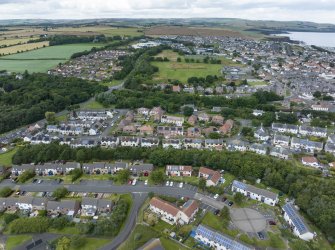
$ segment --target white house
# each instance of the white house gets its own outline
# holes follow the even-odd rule
[[[262,189],[240,182],[236,180],[234,180],[232,186],[232,191],[242,193],[243,195],[252,199],[257,200],[269,205],[274,206],[278,203],[279,199],[278,198],[278,194]]]
[[[287,160],[289,158],[290,152],[288,149],[281,147],[273,147],[270,151],[270,155],[278,158]]]
[[[299,128],[299,133],[304,136],[308,136],[323,137],[323,138],[327,137],[327,129],[325,128],[317,127],[305,126],[301,125]]]
[[[188,166],[174,165],[167,165],[166,168],[166,175],[169,176],[186,176],[190,177],[192,174],[193,169],[192,166]]]
[[[288,147],[290,142],[290,138],[289,136],[281,135],[277,135],[277,133],[274,137],[273,142],[274,145],[285,146],[283,147]]]
[[[120,142],[118,137],[102,137],[101,142],[101,146],[106,147],[114,147],[118,146]]]
[[[162,144],[163,148],[167,148],[171,147],[175,149],[181,149],[182,144],[180,143],[182,142],[178,139],[163,139],[163,143]]]
[[[141,147],[157,147],[159,144],[159,139],[157,138],[141,138]]]
[[[284,218],[288,223],[289,224],[292,231],[295,235],[303,240],[308,241],[313,239],[314,237],[314,233],[312,233],[306,224],[303,219],[298,213],[298,212],[291,203],[286,203],[282,208],[282,209],[284,213]]]
[[[221,177],[221,176],[220,172],[204,167],[200,167],[198,175],[199,178],[204,178],[206,181],[206,186],[215,186],[219,184]]]
[[[183,144],[184,148],[188,149],[191,148],[197,149],[201,149],[202,147],[203,140],[201,139],[186,138],[183,140]]]
[[[198,211],[199,209],[199,205],[197,201],[193,200],[189,200],[180,208],[177,207],[172,204],[165,201],[156,197],[154,197],[150,200],[150,204],[149,206],[150,210],[158,215],[161,219],[170,224],[179,224],[183,225],[184,224],[188,224]]]
[[[121,142],[121,146],[130,147],[136,147],[140,146],[140,138],[134,137],[121,137],[120,142]]]
[[[162,115],[161,119],[161,123],[164,123],[173,124],[177,126],[182,126],[184,122],[184,118],[182,117],[172,116],[166,115]]]
[[[320,168],[322,166],[318,163],[320,162],[317,160],[318,159],[312,156],[304,156],[301,161],[303,165],[312,167],[316,168]]]

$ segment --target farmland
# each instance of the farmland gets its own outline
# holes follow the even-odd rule
[[[95,46],[101,46],[96,44],[74,44],[70,45],[53,46],[32,51],[17,54],[1,57],[0,58],[0,70],[6,70],[12,72],[24,72],[26,69],[30,72],[45,72],[49,69],[54,67],[60,63],[63,63],[69,59],[73,53],[88,50]]]
[[[41,48],[49,46],[49,42],[48,41],[44,41],[42,42],[30,43],[11,46],[5,48],[1,48],[0,51],[0,55],[8,55],[15,54],[19,52],[20,53],[24,52]]]
[[[6,39],[0,40],[0,47],[5,46],[10,46],[19,44],[23,44],[27,42],[29,40],[31,40],[31,38],[16,38],[12,39]]]
[[[214,28],[199,28],[191,27],[159,26],[155,26],[145,31],[145,35],[152,36],[171,35],[175,35],[196,36],[224,36],[239,37],[243,37],[243,35],[237,31],[233,31],[224,29]]]
[[[170,51],[164,51],[156,57],[166,57],[170,60],[167,62],[152,62],[153,65],[159,67],[159,72],[154,75],[154,81],[166,81],[169,79],[174,80],[178,80],[185,83],[191,77],[205,77],[208,75],[215,75],[219,76],[221,73],[220,71],[224,65],[235,65],[232,61],[225,59],[222,60],[222,64],[195,63],[185,63],[185,57],[179,57],[177,53]],[[181,62],[177,62],[177,57],[181,58]],[[202,59],[198,55],[197,59]]]

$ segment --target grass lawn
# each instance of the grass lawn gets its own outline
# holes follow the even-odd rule
[[[187,79],[191,77],[205,77],[208,75],[215,75],[220,76],[221,74],[220,70],[221,70],[223,66],[237,65],[232,61],[222,57],[217,57],[222,60],[222,64],[217,64],[195,63],[185,63],[185,57],[177,55],[179,54],[170,50],[166,50],[157,55],[157,57],[166,57],[171,61],[167,62],[152,62],[152,65],[158,66],[159,70],[154,76],[154,80],[161,81],[166,81],[169,79],[174,80],[178,80],[182,82],[187,82]],[[201,56],[195,56],[191,58],[202,60],[205,57]],[[177,62],[178,57],[182,58],[181,62]]]
[[[0,57],[0,70],[6,70],[12,72],[24,72],[26,69],[30,72],[45,72],[49,69],[53,68],[60,63],[63,63],[70,59],[71,55],[78,52],[89,50],[93,47],[97,47],[102,45],[92,44],[72,44],[70,45],[66,45],[52,46],[31,51],[17,54]]]
[[[117,249],[120,250],[133,250],[137,249],[142,246],[152,238],[156,238],[160,236],[159,233],[152,229],[151,227],[143,225],[136,225],[135,229],[133,231],[126,241]],[[135,241],[135,237],[136,235],[136,239]]]
[[[248,81],[248,85],[253,86],[261,86],[268,85],[268,83],[264,81]]]
[[[120,80],[112,80],[111,82],[107,82],[101,83],[101,85],[109,87],[112,87],[120,84],[123,82]]]
[[[9,236],[6,242],[6,250],[10,250],[24,243],[24,242],[29,240],[33,238],[32,237],[31,235],[16,235],[14,236]]]
[[[80,108],[87,109],[104,109],[104,106],[96,101],[94,100],[92,101],[91,101],[87,103],[86,103]]]
[[[85,238],[86,242],[85,245],[79,248],[70,248],[70,250],[93,250],[98,249],[102,247],[111,241],[111,239],[99,238]]]
[[[12,163],[12,159],[13,155],[17,152],[17,148],[15,148],[5,153],[0,154],[0,165],[6,166],[10,166]]]
[[[237,233],[238,235],[238,230],[230,230],[225,227],[224,223],[219,216],[214,215],[212,212],[207,212],[202,221],[202,225],[203,224],[215,230],[228,235],[232,237],[236,237]]]
[[[49,229],[50,234],[51,233],[60,234],[80,234],[79,230],[74,226],[72,227],[66,227],[60,230],[56,229]]]
[[[67,119],[67,114],[66,114],[56,117],[56,120],[60,122],[66,121]]]
[[[161,237],[160,240],[165,250],[166,249],[181,250],[185,250],[190,248],[187,248],[180,244],[172,240],[167,238]]]

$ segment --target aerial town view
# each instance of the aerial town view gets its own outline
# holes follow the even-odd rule
[[[330,250],[335,248],[335,4],[332,0],[316,2],[308,0],[178,1],[171,0],[145,1],[131,0],[119,1],[16,0],[0,2],[0,250],[97,250],[244,250],[255,249]]]

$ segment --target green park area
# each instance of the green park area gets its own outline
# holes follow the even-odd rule
[[[71,55],[78,52],[89,50],[93,47],[98,47],[102,45],[94,44],[71,44],[69,45],[64,45],[52,46],[22,53],[15,54],[7,56],[0,57],[0,70],[6,70],[10,72],[24,72],[26,69],[29,72],[47,72],[47,70],[53,68],[59,64],[59,63],[63,63],[70,59]]]
[[[0,165],[6,166],[10,166],[12,163],[12,158],[15,153],[16,153],[17,149],[16,148],[11,150],[10,150],[4,153],[0,154]]]
[[[239,65],[232,61],[222,57],[219,57],[216,59],[221,60],[221,64],[203,63],[204,56],[197,56],[191,57],[179,56],[178,53],[174,52],[170,50],[166,50],[156,56],[162,58],[166,57],[169,61],[165,61],[161,62],[156,61],[152,62],[152,65],[157,66],[160,70],[154,75],[153,79],[156,81],[167,81],[168,79],[181,81],[183,83],[187,82],[188,78],[193,77],[205,77],[208,75],[215,75],[220,76],[222,67],[226,66]],[[186,62],[185,59],[193,59],[195,62]],[[177,59],[180,58],[180,61]]]

